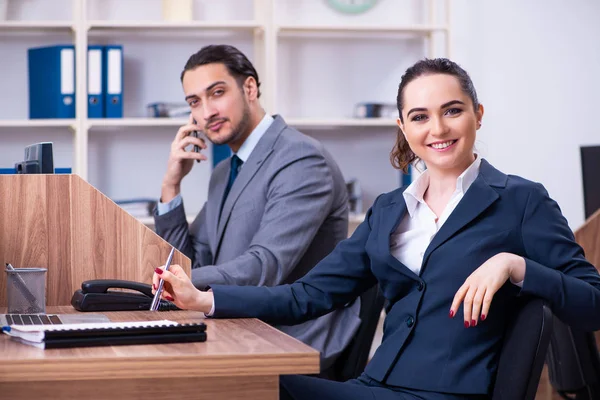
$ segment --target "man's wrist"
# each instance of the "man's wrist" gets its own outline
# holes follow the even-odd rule
[[[161,196],[160,201],[163,203],[168,203],[174,198],[178,195],[180,194],[180,184],[175,185],[173,184],[168,184],[163,182],[161,190]]]

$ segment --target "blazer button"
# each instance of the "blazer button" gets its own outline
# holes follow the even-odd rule
[[[418,283],[417,287],[418,291],[423,291],[424,287],[424,286],[423,282],[418,282]]]
[[[414,318],[411,316],[410,316],[406,319],[406,323],[409,328],[413,326],[414,324]]]

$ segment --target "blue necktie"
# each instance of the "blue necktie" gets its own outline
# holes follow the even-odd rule
[[[239,170],[243,162],[237,155],[233,155],[230,160],[231,165],[230,166],[230,171],[229,180],[224,192],[223,199],[222,197],[221,211],[232,186],[239,172]]]

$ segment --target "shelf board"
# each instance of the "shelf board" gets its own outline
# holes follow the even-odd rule
[[[74,119],[35,119],[13,120],[0,120],[0,127],[13,128],[17,128],[38,127],[42,128],[47,127],[69,127],[75,124],[76,120]]]
[[[368,118],[362,119],[354,118],[326,119],[293,118],[285,120],[290,126],[323,128],[342,127],[396,127],[396,120],[389,118]],[[117,118],[113,119],[88,119],[88,124],[91,129],[107,128],[112,127],[178,127],[184,125],[188,122],[188,118]]]
[[[209,21],[186,21],[182,22],[162,21],[109,21],[97,20],[88,22],[90,30],[137,30],[141,29],[150,30],[167,30],[184,31],[192,29],[215,30],[245,30],[257,28],[261,26],[258,22],[237,20],[215,22]]]
[[[35,31],[58,30],[70,30],[74,28],[74,25],[72,21],[45,21],[33,20],[29,21],[25,20],[5,20],[0,22],[0,31],[7,30],[16,30]]]
[[[348,220],[349,224],[353,224],[357,225],[363,222],[365,218],[366,214],[364,213],[357,214],[355,213],[350,213]],[[147,216],[145,217],[136,217],[137,220],[146,226],[153,227],[155,223],[153,216]],[[192,223],[196,217],[196,215],[186,215],[186,219],[188,223]]]
[[[292,118],[286,120],[289,126],[304,127],[320,127],[324,128],[339,127],[396,127],[396,120],[391,118],[351,118],[329,119]]]
[[[178,127],[184,125],[188,122],[188,118],[112,118],[110,119],[88,119],[88,125],[91,129],[111,127]]]
[[[324,119],[293,118],[291,119],[286,119],[287,125],[301,127],[320,127],[324,128],[339,127],[396,127],[396,119],[380,118],[370,118],[360,119],[356,118]],[[90,129],[133,127],[178,127],[184,125],[188,122],[188,118],[112,118],[110,119],[88,119],[88,125]],[[12,120],[0,120],[0,127],[70,127],[76,123],[76,119],[34,119]]]
[[[349,224],[359,224],[363,222],[366,216],[366,213],[349,213]]]
[[[154,229],[155,225],[155,221],[153,216],[147,216],[143,217],[135,217],[139,222],[152,229]],[[186,215],[186,219],[188,223],[189,224],[190,224],[195,220],[196,216],[197,215]]]
[[[438,32],[445,32],[449,29],[444,25],[375,25],[371,26],[365,25],[297,25],[289,24],[291,25],[281,25],[277,26],[277,30],[280,35],[289,36],[293,36],[299,34],[322,33],[353,34],[388,34],[392,33],[407,34],[416,34],[423,35]]]
[[[153,228],[155,224],[154,217],[150,216],[145,216],[147,217],[135,217],[139,222],[149,227],[151,227]],[[188,218],[188,223],[189,221],[189,216]]]

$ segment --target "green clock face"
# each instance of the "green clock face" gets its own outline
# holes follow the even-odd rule
[[[326,3],[331,7],[340,12],[348,14],[359,14],[367,11],[373,7],[377,2],[377,0],[326,0]]]

